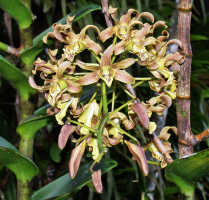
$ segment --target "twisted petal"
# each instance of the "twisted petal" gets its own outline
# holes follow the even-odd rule
[[[81,88],[80,84],[70,80],[65,81],[67,82],[67,90],[71,93],[77,93],[81,92],[82,88]]]
[[[101,177],[101,169],[98,170],[93,172],[92,175],[92,181],[95,188],[98,193],[102,193],[103,189]]]
[[[171,44],[175,44],[179,46],[181,49],[182,47],[182,42],[180,40],[176,39],[173,39],[167,42],[167,46]]]
[[[169,32],[167,30],[163,30],[161,34],[163,35],[157,37],[157,41],[158,39],[161,43],[162,42],[168,39],[169,37]]]
[[[165,127],[161,130],[159,137],[158,135],[158,137],[162,140],[168,141],[169,137],[170,139],[170,134],[167,132],[171,129],[177,136],[177,128],[173,126],[167,126]]]
[[[99,68],[99,64],[95,63],[86,63],[79,60],[77,60],[75,64],[77,65],[81,68],[85,70],[94,71],[98,70]]]
[[[99,106],[96,102],[96,100],[94,100],[94,101],[90,103],[85,107],[84,111],[79,118],[78,121],[84,124],[89,127],[92,127],[92,120],[94,115],[97,116],[98,114]],[[88,135],[89,134],[89,130],[87,128],[83,127],[82,127],[80,131],[80,133],[84,135]]]
[[[137,60],[138,59],[128,58],[126,59],[125,59],[116,63],[115,63],[111,66],[116,69],[125,69],[129,67],[134,64]]]
[[[59,41],[62,42],[66,42],[65,38],[63,37],[62,30],[63,32],[64,25],[58,24],[54,24],[52,25],[53,31],[54,32],[50,32],[45,36],[43,38],[43,42],[46,43],[47,43],[48,37],[55,38]]]
[[[69,124],[67,124],[63,126],[62,127],[58,137],[58,145],[61,150],[64,149],[64,148],[66,145],[68,139],[70,135],[74,132],[76,127]]]
[[[140,145],[136,145],[130,142],[126,141],[125,140],[126,146],[127,144],[129,150],[133,157],[133,159],[137,161],[139,167],[142,171],[145,177],[146,176],[147,176],[149,172],[149,169],[145,155],[145,153],[143,149]]]
[[[111,64],[111,57],[113,53],[113,45],[110,45],[104,52],[101,58],[101,64],[100,62],[101,67],[104,66],[110,66]]]
[[[140,102],[135,103],[132,107],[133,111],[137,114],[139,120],[143,127],[146,127],[144,128],[149,129],[149,119],[147,110],[144,104]]]
[[[98,144],[97,139],[93,138],[92,137],[88,143],[88,146],[92,148],[92,156],[93,160],[97,161],[99,157],[99,148]]]
[[[83,41],[87,49],[88,49],[94,52],[96,55],[100,53],[102,50],[101,46],[99,44],[92,40],[87,36],[85,40]]]
[[[30,76],[28,81],[29,81],[30,86],[35,89],[39,90],[41,92],[45,92],[43,91],[49,90],[49,86],[38,86],[35,82],[33,77],[31,76]]]
[[[159,21],[155,22],[156,23],[152,26],[151,30],[151,34],[152,33],[154,32],[156,28],[160,27],[164,27],[166,30],[167,26],[166,23],[163,21]]]
[[[82,77],[78,80],[78,83],[82,85],[89,85],[95,83],[99,81],[98,71],[93,72],[89,73]]]
[[[86,36],[86,32],[88,29],[92,29],[97,30],[95,31],[99,34],[97,35],[100,35],[100,31],[96,26],[92,25],[87,25],[81,30],[80,35],[81,39],[84,39]]]
[[[121,41],[115,45],[114,51],[115,55],[118,55],[124,52],[125,51],[126,43],[128,43],[124,40]]]
[[[72,179],[73,178],[76,176],[76,175],[78,171],[80,164],[80,162],[83,156],[85,150],[86,144],[86,140],[84,140],[84,141],[74,148],[71,154],[69,162],[69,173]]]
[[[151,13],[147,12],[143,12],[139,14],[138,19],[142,18],[142,17],[147,19],[152,23],[154,23],[154,17]]]
[[[127,72],[124,70],[115,70],[115,74],[114,79],[127,84],[133,84],[135,81],[133,77],[134,76],[132,76]]]
[[[114,27],[112,26],[110,27],[109,27],[104,30],[100,33],[100,37],[99,35],[101,41],[104,42],[108,39],[112,37],[114,33]]]
[[[69,107],[72,103],[73,97],[72,98],[70,101],[62,103],[63,102],[59,102],[57,106],[60,110],[55,116],[56,119],[59,125],[63,125],[64,124],[62,120],[66,115],[67,111]]]

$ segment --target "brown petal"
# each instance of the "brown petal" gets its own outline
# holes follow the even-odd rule
[[[129,150],[133,157],[133,159],[137,161],[139,167],[142,171],[145,177],[146,176],[147,176],[149,172],[149,168],[147,162],[144,150],[143,149],[140,145],[136,145],[130,142],[126,141],[125,140],[126,146],[127,144]]]
[[[87,74],[79,79],[78,82],[79,84],[84,85],[88,85],[98,82],[99,78],[97,70],[96,72],[92,72]]]
[[[159,40],[161,42],[162,42],[168,39],[169,38],[169,34],[167,30],[163,30],[162,33],[163,34],[156,39]]]
[[[153,26],[151,31],[152,33],[156,30],[155,29],[161,26],[165,28],[166,30],[167,26],[166,23],[163,21],[157,21]]]
[[[101,41],[104,42],[108,39],[112,37],[114,33],[114,26],[113,28],[112,26],[107,28],[101,32],[99,38],[100,36]]]
[[[132,58],[128,58],[126,59],[125,59],[113,64],[112,67],[118,69],[125,69],[129,67],[134,64],[137,60],[137,59]]]
[[[121,41],[115,45],[114,51],[115,55],[118,55],[124,52],[125,51],[126,41],[123,40]]]
[[[81,88],[80,84],[77,83],[73,81],[67,80],[67,90],[71,93],[77,93],[81,92],[82,88]]]
[[[85,150],[86,144],[86,140],[84,140],[84,141],[74,148],[71,154],[69,162],[69,173],[72,179],[73,178],[76,176],[76,175],[78,171],[80,164],[80,162],[83,156]]]
[[[40,90],[38,91],[42,92],[49,89],[49,87],[45,86],[38,86],[35,82],[32,76],[30,76],[28,81],[29,81],[30,86],[35,89]]]
[[[145,23],[143,28],[141,30],[137,31],[135,37],[139,40],[140,40],[144,39],[145,35],[147,35],[149,33],[151,26],[150,24],[146,23]]]
[[[114,79],[127,84],[133,84],[135,81],[133,77],[127,72],[124,70],[115,70],[115,75]]]
[[[107,137],[109,138],[107,139],[109,144],[113,146],[118,144],[122,141],[122,137],[123,138],[120,134],[119,137],[115,138],[111,138]]]
[[[179,63],[180,64],[182,64],[184,61],[184,56],[183,56],[178,52],[177,52],[173,54],[168,54],[166,57],[166,66],[173,64],[175,61]]]
[[[92,29],[97,30],[95,31],[99,34],[97,35],[100,35],[100,30],[96,27],[98,26],[91,25],[87,25],[81,30],[80,35],[81,39],[84,39],[86,36],[86,32],[88,29]]]
[[[99,54],[102,50],[101,46],[99,44],[92,40],[88,37],[86,37],[85,41],[84,39],[84,43],[86,47],[86,48],[94,52],[96,55]]]
[[[98,170],[93,172],[92,175],[92,181],[95,188],[98,193],[102,193],[103,189],[103,187],[101,177],[101,169]]]
[[[146,128],[147,129],[149,129],[149,119],[147,110],[144,104],[140,102],[135,103],[132,107],[132,108],[137,115],[140,122],[142,126]]]
[[[170,107],[172,105],[172,101],[171,97],[170,97],[167,95],[163,95],[161,96],[162,102],[162,103],[168,107]]]
[[[171,39],[173,40],[168,41],[167,46],[171,44],[175,44],[178,45],[181,49],[182,47],[182,42],[180,40],[176,39]]]
[[[154,17],[151,13],[147,12],[143,12],[139,15],[138,19],[139,19],[143,17],[147,19],[151,22],[153,23],[154,21]]]
[[[67,124],[63,126],[62,127],[58,137],[58,145],[61,150],[64,149],[64,148],[66,145],[68,139],[70,135],[74,132],[76,127],[69,124]]]
[[[104,66],[110,66],[111,64],[111,57],[113,53],[113,45],[110,45],[104,52],[101,58],[101,64],[99,65]]]
[[[86,63],[79,60],[77,60],[75,64],[77,65],[82,69],[91,71],[95,71],[99,69],[99,65],[96,63]]]

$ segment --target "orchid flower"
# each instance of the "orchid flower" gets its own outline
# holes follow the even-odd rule
[[[82,85],[87,85],[95,83],[99,81],[99,79],[102,79],[106,84],[109,88],[111,86],[114,79],[121,82],[128,84],[133,84],[134,82],[134,78],[128,73],[124,70],[134,64],[137,60],[133,58],[128,58],[118,62],[114,63],[113,64],[111,60],[114,50],[113,45],[110,45],[101,56],[101,59],[99,64],[85,63],[79,60],[75,63],[82,69],[91,71],[93,72],[88,73],[84,76],[80,78],[78,82]]]
[[[95,53],[96,55],[100,53],[102,49],[101,48],[99,44],[90,39],[90,38],[86,33],[87,29],[93,28],[100,36],[100,32],[99,30],[96,26],[92,25],[88,25],[81,30],[79,34],[74,33],[73,29],[72,28],[73,17],[68,16],[66,22],[67,20],[67,25],[55,24],[53,26],[53,32],[48,33],[43,39],[44,43],[48,43],[47,42],[48,37],[55,38],[60,42],[65,44],[64,49],[64,57],[70,61],[72,62],[74,59],[75,55],[76,55],[86,49],[87,49]]]

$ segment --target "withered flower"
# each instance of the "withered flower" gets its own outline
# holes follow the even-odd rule
[[[139,167],[142,171],[145,176],[147,176],[149,172],[149,169],[146,158],[145,153],[142,147],[139,145],[134,144],[128,141],[125,141],[126,145],[127,145],[129,150],[132,155],[134,160],[136,160]]]
[[[67,141],[71,134],[75,131],[76,127],[71,125],[72,124],[66,124],[64,125],[63,125],[59,134],[58,141],[58,145],[61,150],[65,148],[64,147],[66,146]]]
[[[92,181],[95,188],[98,193],[102,193],[103,189],[101,177],[102,173],[101,174],[101,169],[98,170],[93,172],[92,175]]]
[[[78,171],[80,164],[82,158],[85,150],[86,144],[86,140],[85,140],[79,144],[79,145],[74,148],[71,154],[69,162],[69,173],[72,179],[73,178],[76,176],[76,175]]]
[[[74,56],[86,49],[88,49],[96,54],[99,54],[102,50],[99,44],[93,41],[86,33],[87,29],[93,28],[98,34],[99,36],[100,32],[99,30],[96,26],[92,25],[88,25],[81,30],[79,34],[74,33],[72,26],[73,18],[75,17],[70,17],[68,16],[66,20],[67,24],[66,25],[56,24],[53,25],[53,32],[48,33],[43,39],[43,40],[46,44],[47,42],[48,37],[55,38],[62,43],[66,44],[63,49],[65,58],[73,62]]]

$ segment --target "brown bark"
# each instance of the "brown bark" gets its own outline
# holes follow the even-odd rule
[[[190,41],[190,32],[191,16],[192,0],[180,0],[178,6],[179,13],[178,20],[178,39],[182,42],[183,46],[183,52],[185,55],[185,62],[182,64],[181,69],[179,73],[178,79],[177,98],[177,122],[179,142],[179,153],[180,157],[183,157],[189,155],[193,153],[193,148],[192,143],[193,135],[191,131],[190,120],[190,77],[191,71],[192,51]]]

